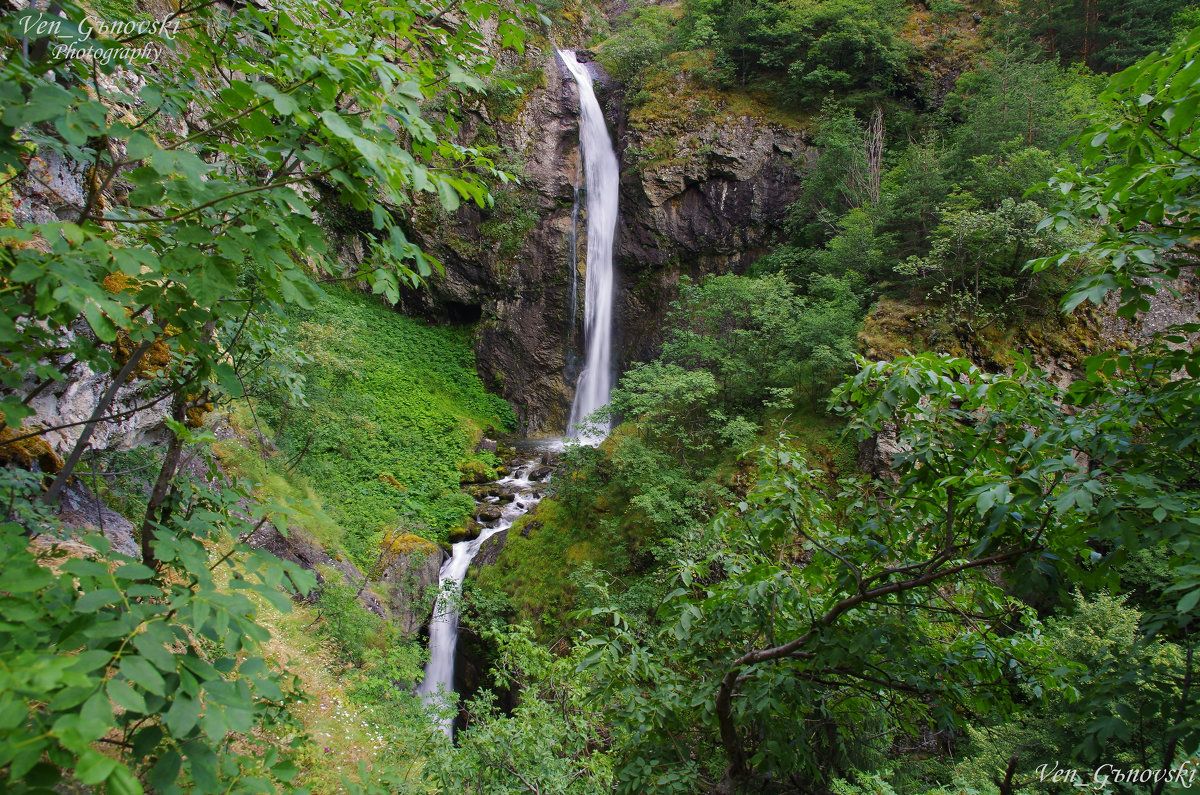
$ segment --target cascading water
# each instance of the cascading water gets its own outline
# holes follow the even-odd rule
[[[577,184],[573,191],[573,199],[571,219],[571,224],[568,241],[568,261],[571,273],[570,306],[568,316],[569,321],[568,332],[568,340],[573,341],[573,335],[577,321],[578,303],[578,227],[580,196],[580,188]]]
[[[606,424],[595,433],[578,434],[574,427],[594,411],[608,404],[612,386],[612,323],[614,280],[612,253],[618,206],[618,163],[602,112],[593,90],[592,77],[585,65],[579,63],[573,51],[561,50],[557,52],[578,84],[580,97],[580,143],[583,157],[587,215],[587,248],[585,272],[585,298],[584,335],[586,356],[584,368],[578,380],[567,433],[585,444],[598,444],[607,434],[608,428]]]
[[[431,620],[429,641],[430,659],[425,668],[425,676],[416,691],[427,704],[441,705],[450,698],[453,690],[454,668],[458,631],[458,602],[462,582],[474,557],[488,538],[510,527],[514,521],[534,507],[541,497],[539,484],[548,478],[540,459],[524,461],[508,476],[491,484],[495,494],[486,497],[484,501],[497,503],[511,496],[511,501],[502,509],[500,518],[490,527],[484,527],[477,538],[453,544],[451,557],[442,565],[439,575],[439,593]],[[453,719],[444,719],[441,725],[448,737],[453,735]],[[533,479],[536,472],[542,479]]]

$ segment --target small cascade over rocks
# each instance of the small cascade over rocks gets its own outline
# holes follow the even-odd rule
[[[425,674],[416,691],[427,704],[443,704],[452,697],[458,636],[459,598],[463,581],[472,561],[488,539],[508,529],[519,518],[533,509],[540,500],[554,468],[546,465],[544,457],[540,456],[512,461],[510,473],[499,480],[474,488],[477,503],[476,516],[482,527],[477,537],[453,543],[451,556],[442,566],[439,575],[440,592],[435,604],[429,630],[430,659],[425,668]],[[453,736],[453,719],[444,719],[440,725],[447,736]]]
[[[613,262],[613,246],[618,207],[619,169],[615,150],[601,109],[593,89],[593,79],[585,64],[581,64],[572,50],[559,50],[558,54],[578,84],[580,99],[580,145],[584,166],[584,186],[587,216],[587,245],[585,271],[584,338],[586,355],[584,368],[577,383],[567,433],[585,444],[597,444],[607,436],[609,428],[606,424],[592,432],[579,433],[574,427],[596,410],[608,404],[612,387],[612,333],[615,284]]]

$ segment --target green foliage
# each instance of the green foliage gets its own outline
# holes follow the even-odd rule
[[[250,6],[228,14],[209,5],[186,14],[192,27],[205,27],[208,35],[174,41],[163,35],[145,37],[181,61],[168,70],[154,71],[136,95],[118,80],[116,92],[96,95],[86,59],[61,59],[45,41],[30,49],[31,58],[7,58],[2,83],[6,108],[0,133],[0,162],[25,179],[34,149],[42,158],[54,154],[92,169],[94,181],[84,206],[68,221],[5,231],[4,278],[24,288],[4,293],[0,342],[11,365],[2,375],[6,389],[18,388],[27,372],[61,380],[66,374],[38,362],[47,347],[104,371],[118,369],[109,344],[128,334],[129,348],[159,343],[191,363],[162,379],[173,389],[181,378],[220,393],[240,394],[236,351],[244,321],[274,303],[313,304],[321,293],[300,263],[316,255],[319,269],[340,273],[340,266],[323,257],[324,246],[313,216],[314,193],[297,189],[320,181],[336,186],[341,201],[373,218],[375,263],[359,273],[377,291],[395,299],[401,282],[413,284],[433,267],[396,224],[393,209],[408,205],[410,189],[432,193],[450,210],[466,198],[484,206],[490,198],[478,173],[501,176],[480,153],[438,139],[455,125],[449,114],[436,127],[421,117],[419,100],[438,91],[444,67],[453,93],[472,92],[483,86],[467,69],[489,70],[490,63],[475,45],[477,32],[446,40],[424,23],[413,24],[424,10],[415,3],[384,15],[360,5],[297,2],[265,11]],[[135,119],[161,114],[179,118],[192,106],[204,118],[193,136],[149,136]],[[104,205],[102,193],[119,177],[129,188],[125,204]],[[17,400],[3,400],[6,423],[15,428],[28,412]],[[63,349],[62,331],[82,315],[93,333],[73,336]],[[521,42],[513,20],[505,15],[499,25],[507,41]],[[102,71],[112,74],[123,62],[106,52]],[[101,286],[115,274],[128,286],[115,292]],[[11,35],[19,36],[19,14],[5,19]],[[67,3],[63,13],[81,20],[82,9]],[[402,140],[388,125],[393,119],[406,131]],[[115,45],[92,39],[90,46],[102,51]],[[204,80],[214,68],[227,78]],[[475,20],[491,11],[473,6]],[[425,60],[428,45],[439,67]]]
[[[1037,276],[1024,267],[1033,256],[1062,251],[1078,238],[1038,228],[1045,211],[1035,203],[1004,198],[994,210],[944,210],[941,221],[931,234],[929,254],[923,258],[913,258],[895,269],[898,274],[917,278],[931,287],[930,296],[938,301],[940,314],[950,323],[960,325],[967,334],[973,334],[1000,320],[1011,320],[1022,307],[1051,304],[1065,286],[1061,281]]]
[[[892,0],[837,0],[833,2],[781,4],[764,2],[725,2],[721,0],[693,0],[686,5],[693,46],[712,45],[717,51],[716,65],[726,81],[743,85],[766,76],[779,78],[777,85],[788,98],[803,104],[817,103],[829,93],[844,95],[854,93],[861,99],[880,96],[894,88],[904,74],[908,52],[897,34],[902,7]]]
[[[205,544],[226,544],[225,532],[241,535],[256,526],[253,518],[243,518],[238,489],[190,484],[181,494],[175,527],[155,532],[158,570],[111,551],[102,536],[85,538],[93,549],[30,546],[19,525],[0,524],[0,578],[4,583],[0,637],[0,699],[5,717],[0,730],[0,772],[9,792],[43,791],[62,779],[90,786],[104,785],[109,792],[143,792],[143,782],[159,792],[275,792],[297,773],[285,749],[249,735],[287,719],[286,704],[297,697],[295,681],[268,669],[261,655],[261,645],[270,635],[257,621],[252,593],[285,611],[290,603],[279,587],[306,592],[314,582],[309,574],[268,554],[238,548],[215,561]]]
[[[718,413],[708,415],[718,423],[727,422],[743,411],[756,421],[764,401],[785,394],[796,385],[801,367],[808,361],[830,370],[846,366],[852,354],[858,311],[857,300],[844,283],[834,278],[815,279],[809,295],[802,297],[791,283],[777,275],[750,278],[728,275],[710,277],[699,284],[684,282],[668,320],[668,332],[657,367],[671,366],[692,371],[703,371],[713,380],[708,395]],[[614,408],[623,411],[627,400],[634,400],[630,407],[652,408],[647,401],[659,386],[644,374],[636,375],[614,395]],[[695,397],[703,404],[702,394]]]
[[[757,268],[777,268],[801,286],[817,273],[846,278],[857,293],[865,293],[867,284],[934,305],[925,322],[944,327],[968,348],[981,329],[995,324],[1001,329],[1024,318],[1048,313],[1072,277],[1025,272],[1025,260],[1076,246],[1082,238],[1068,234],[1046,235],[1039,221],[1050,198],[1048,191],[1029,189],[1069,161],[1069,153],[1053,154],[1079,126],[1074,117],[1095,107],[1096,80],[1083,70],[1062,68],[1038,61],[1016,42],[1000,38],[981,65],[959,78],[941,113],[941,126],[916,137],[910,123],[905,147],[888,151],[885,146],[895,119],[905,119],[892,108],[875,107],[865,121],[839,100],[827,99],[816,122],[814,140],[822,152],[805,172],[800,196],[790,209],[790,240]]]
[[[1177,278],[1197,231],[1196,210],[1200,209],[1194,153],[1200,148],[1196,126],[1196,97],[1200,89],[1200,69],[1195,58],[1200,49],[1200,27],[1161,56],[1153,55],[1113,77],[1100,99],[1111,109],[1092,115],[1090,125],[1075,138],[1083,158],[1081,168],[1065,167],[1050,182],[1070,203],[1042,224],[1059,230],[1086,225],[1097,230],[1099,238],[1057,258],[1059,266],[1079,253],[1097,261],[1101,266],[1074,291],[1066,305],[1069,310],[1085,299],[1098,304],[1110,290],[1119,289],[1124,316],[1150,308],[1146,298],[1160,288],[1163,282]],[[1038,261],[1036,269],[1050,267],[1050,258]]]
[[[1064,304],[1069,309],[1085,301],[1101,302],[1110,291],[1119,290],[1120,314],[1128,318],[1149,308],[1149,296],[1190,265],[1192,242],[1198,233],[1195,211],[1200,205],[1200,179],[1195,172],[1197,90],[1200,85],[1200,32],[1197,28],[1162,55],[1153,55],[1112,78],[1102,97],[1112,110],[1095,116],[1076,141],[1083,152],[1083,169],[1063,169],[1050,183],[1068,199],[1064,207],[1042,224],[1059,229],[1087,226],[1095,230],[1097,239],[1056,259],[1046,258],[1033,264],[1038,269],[1062,264],[1075,254],[1086,254],[1097,266],[1075,285]],[[1200,562],[1195,485],[1196,406],[1200,403],[1200,357],[1186,342],[1197,329],[1194,324],[1173,325],[1139,350],[1098,356],[1088,361],[1089,379],[1075,389],[1076,400],[1084,405],[1125,415],[1137,437],[1126,440],[1128,453],[1113,487],[1122,507],[1143,522],[1146,541],[1170,544],[1174,582],[1165,591],[1181,595],[1174,609],[1153,610],[1146,621],[1153,630],[1188,627],[1200,601]],[[1184,738],[1196,730],[1193,722],[1178,728]],[[1138,547],[1126,533],[1124,544],[1132,551]]]
[[[677,50],[676,11],[664,7],[636,4],[618,20],[618,32],[604,43],[598,54],[598,58],[605,70],[630,90],[634,103],[639,98],[638,91],[643,88],[646,72],[655,67],[660,67],[665,57]]]
[[[1029,22],[1030,33],[1043,41],[1052,55],[1058,54],[1064,60],[1080,59],[1089,67],[1102,71],[1113,71],[1124,67],[1166,44],[1178,33],[1177,24],[1178,16],[1195,7],[1186,0],[1134,0],[1123,2],[1108,0],[1022,0],[1021,12]]]
[[[528,633],[516,628],[493,637],[499,659],[492,673],[496,686],[521,692],[521,699],[511,715],[502,715],[482,697],[468,706],[469,720],[452,754],[443,753],[438,759],[437,778],[444,791],[463,781],[476,781],[488,793],[521,793],[536,788],[537,792],[611,791],[613,775],[612,762],[605,750],[615,740],[588,701],[592,686],[591,678],[578,670],[579,655],[559,656],[532,641]]]
[[[864,180],[867,170],[864,126],[852,110],[831,99],[822,104],[821,114],[816,121],[813,142],[821,150],[818,159],[805,173],[800,197],[790,210],[794,236],[805,241],[819,241],[828,235],[822,227],[830,224],[845,211],[863,205],[870,199]]]
[[[503,714],[491,703],[488,691],[466,704],[468,720],[452,746],[436,728],[427,728],[423,739],[417,731],[407,741],[421,744],[417,756],[407,760],[400,758],[370,770],[361,769],[358,782],[345,781],[346,792],[379,795],[454,791],[471,784],[488,793],[556,793],[612,791],[613,772],[608,747],[621,738],[614,737],[587,699],[593,685],[588,675],[577,670],[578,655],[560,656],[531,641],[527,628],[515,627],[488,634],[497,651],[497,663],[492,673],[496,687],[522,694],[511,714]]]
[[[355,665],[361,665],[372,652],[378,652],[389,647],[397,639],[391,636],[383,619],[368,610],[359,602],[357,589],[345,580],[337,570],[332,570],[320,590],[316,602],[321,622],[321,632],[334,642],[342,655]]]
[[[489,86],[489,101],[497,115],[507,120],[515,119],[524,98],[533,90],[544,87],[545,81],[545,72],[539,68],[518,68],[499,68],[494,71]]]
[[[508,180],[481,151],[453,143],[459,112],[476,101],[492,65],[482,28],[503,47],[522,45],[524,8],[477,1],[457,6],[452,33],[440,23],[445,11],[417,0],[383,7],[364,2],[286,1],[269,6],[204,4],[164,9],[165,26],[118,41],[97,36],[74,43],[84,57],[68,57],[63,38],[26,35],[22,23],[36,19],[76,29],[88,10],[71,1],[3,16],[6,52],[0,71],[0,167],[10,185],[43,183],[50,167],[82,178],[82,204],[58,207],[62,221],[0,227],[0,408],[9,431],[3,444],[46,435],[54,428],[22,428],[33,395],[88,368],[112,381],[58,474],[39,493],[36,479],[3,479],[24,489],[10,500],[0,538],[4,620],[0,628],[0,775],[10,791],[48,791],[59,781],[118,792],[260,792],[284,789],[297,771],[267,731],[287,732],[282,713],[295,685],[269,669],[259,649],[270,633],[258,620],[255,599],[288,610],[288,591],[307,591],[309,575],[243,543],[268,520],[287,532],[288,505],[258,506],[247,487],[210,468],[204,485],[190,482],[180,460],[214,439],[192,431],[214,404],[268,391],[303,407],[295,368],[309,363],[280,341],[282,307],[310,309],[324,298],[316,276],[343,278],[342,265],[328,255],[314,213],[325,196],[367,220],[370,258],[352,277],[393,300],[437,267],[406,238],[402,224],[416,194],[426,194],[450,212],[469,200],[484,208],[491,200],[485,180]],[[171,434],[143,508],[140,563],[111,554],[102,539],[58,567],[37,559],[28,537],[48,530],[36,503],[54,504],[101,422],[110,419],[116,389],[135,380],[141,410],[166,401]],[[502,407],[457,384],[440,387],[450,400],[464,394],[481,416],[498,418]],[[424,509],[443,524],[462,513],[461,497],[438,493]],[[462,451],[465,433],[452,416],[424,432],[452,437]],[[125,44],[158,48],[157,59],[132,61]]]
[[[1123,600],[1103,591],[1090,601],[1077,593],[1072,614],[1049,623],[1046,633],[1057,654],[1072,668],[1064,681],[1081,694],[1098,691],[1098,698],[1068,699],[1060,693],[1052,693],[1044,702],[1027,693],[1033,703],[1007,724],[969,730],[970,758],[956,767],[956,775],[969,781],[1001,778],[1011,756],[1019,752],[1022,763],[1018,769],[1022,778],[1035,776],[1035,768],[1046,760],[1071,758],[1080,768],[1095,769],[1101,761],[1119,767],[1171,768],[1175,760],[1159,756],[1167,745],[1165,735],[1183,694],[1177,683],[1181,680],[1184,667],[1182,650],[1174,644],[1141,637],[1139,612],[1123,605]],[[1117,719],[1106,736],[1089,736],[1087,729],[1093,722]],[[1100,740],[1106,741],[1100,757]]]
[[[881,503],[879,488],[848,479],[836,490],[792,450],[768,450],[759,462],[760,480],[735,511],[720,517],[693,557],[680,564],[654,636],[638,636],[621,615],[601,609],[613,621],[609,633],[591,642],[593,664],[619,704],[618,719],[637,742],[623,770],[623,788],[633,792],[656,787],[652,775],[671,769],[683,777],[680,790],[695,789],[701,771],[679,762],[673,746],[681,743],[700,759],[713,758],[712,742],[719,737],[725,763],[749,769],[794,788],[807,789],[850,767],[879,765],[888,743],[864,744],[863,736],[883,737],[929,723],[956,724],[962,704],[994,712],[1010,705],[1007,676],[1045,676],[1054,667],[1036,633],[999,643],[988,625],[1037,627],[1030,613],[978,572],[985,559],[1017,555],[1010,543],[973,553],[974,537],[985,532],[994,506],[968,498],[958,502],[959,485],[948,485],[940,506],[928,490],[892,489]],[[959,471],[974,450],[960,448],[941,462],[929,457],[905,470],[909,477],[929,483]],[[949,505],[959,520],[954,541],[922,531]],[[1025,518],[1027,533],[1036,534],[1040,516]],[[935,593],[922,584],[946,578]],[[963,613],[977,617],[970,625],[959,621]]]
[[[162,450],[149,446],[143,446],[85,462],[88,470],[95,464],[100,469],[94,474],[78,473],[93,489],[109,507],[133,521],[139,521],[145,514],[151,485],[149,481],[161,464]]]
[[[294,342],[307,350],[312,361],[298,369],[304,377],[307,406],[285,402],[286,395],[274,394],[258,408],[261,418],[276,431],[282,454],[321,496],[326,511],[345,531],[344,545],[364,567],[373,561],[381,534],[409,514],[435,541],[463,522],[473,509],[471,498],[461,492],[459,462],[468,457],[470,447],[485,428],[511,429],[515,421],[509,404],[485,391],[475,372],[473,354],[464,331],[431,326],[391,311],[371,298],[337,290],[313,310],[296,312],[292,317]]]
[[[478,227],[482,245],[494,249],[503,257],[513,257],[528,241],[529,235],[536,225],[538,220],[536,210],[524,189],[510,189],[500,194],[488,218],[480,223]]]
[[[711,758],[719,738],[725,781],[734,785],[766,780],[809,789],[857,767],[883,769],[883,747],[872,756],[860,737],[962,725],[963,714],[1010,715],[1022,700],[1057,699],[1046,713],[1066,726],[1041,749],[1065,756],[1080,742],[1084,758],[1141,753],[1128,744],[1139,725],[1169,766],[1177,752],[1194,746],[1197,726],[1186,705],[1192,669],[1193,565],[1198,511],[1195,466],[1196,380],[1155,377],[1145,364],[1164,354],[1158,350],[1091,361],[1087,377],[1066,391],[1020,360],[1011,374],[988,375],[966,361],[923,355],[867,365],[835,395],[835,404],[860,438],[894,426],[899,432],[895,482],[843,479],[835,490],[787,447],[768,449],[759,463],[760,482],[679,568],[653,632],[607,607],[593,611],[612,623],[589,656],[635,745],[620,773],[629,792],[653,787],[666,768],[692,788],[709,775],[686,758]],[[1166,544],[1175,552],[1169,591],[1185,595],[1138,629],[1136,615],[1101,597],[1093,607],[1079,603],[1077,624],[1058,623],[1058,647],[1052,647],[1029,608],[1015,601],[985,569],[1003,564],[1007,579],[1028,589],[1055,589],[1068,580],[1096,585],[1114,580],[1112,567],[1138,551]],[[1158,372],[1179,372],[1193,354],[1184,350]],[[1151,638],[1170,632],[1182,649]],[[1063,660],[1088,666],[1081,676]],[[1081,700],[1067,716],[1062,704]],[[675,748],[690,748],[681,763]]]
[[[972,157],[1001,151],[1004,145],[1013,142],[1051,152],[1058,151],[1065,141],[1078,130],[1076,116],[1092,109],[1097,86],[1097,80],[1084,70],[1069,70],[1036,60],[1016,47],[1001,43],[980,68],[964,75],[955,85],[955,92],[947,98],[947,112],[961,119],[963,124],[956,130],[959,163],[964,164]]]

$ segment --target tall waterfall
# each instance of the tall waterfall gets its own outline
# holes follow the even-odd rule
[[[580,195],[580,187],[577,183],[573,191],[573,199],[570,230],[568,240],[568,263],[571,275],[570,300],[568,335],[568,340],[573,343],[574,330],[577,322],[578,302],[578,230]]]
[[[579,63],[573,51],[560,50],[558,54],[578,84],[580,97],[580,141],[584,165],[584,183],[587,213],[587,247],[585,273],[585,314],[584,318],[585,366],[578,380],[568,428],[568,435],[575,436],[574,426],[597,409],[608,404],[612,387],[612,320],[614,289],[613,244],[618,205],[618,163],[602,112],[593,90],[592,77],[585,65]],[[607,433],[609,427],[603,426],[598,435],[580,434],[580,442],[597,445]]]

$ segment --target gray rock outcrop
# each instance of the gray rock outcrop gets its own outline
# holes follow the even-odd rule
[[[365,578],[362,572],[350,562],[333,558],[323,548],[304,537],[303,533],[292,529],[285,537],[272,523],[265,523],[246,541],[251,547],[262,549],[314,573],[320,586],[326,582],[326,572],[333,570],[339,571],[349,585],[356,587],[362,586]],[[364,587],[359,592],[359,601],[369,610],[382,617],[387,617],[388,613],[383,604],[372,590]]]
[[[383,592],[387,616],[406,634],[415,634],[429,620],[438,590],[439,574],[444,558],[441,548],[415,536],[404,536],[404,544],[394,544],[395,553],[391,556],[380,577],[379,585]]]
[[[134,525],[123,516],[108,507],[77,477],[65,488],[60,497],[56,518],[75,536],[81,535],[81,531],[101,531],[111,544],[113,551],[140,560],[141,554]]]

